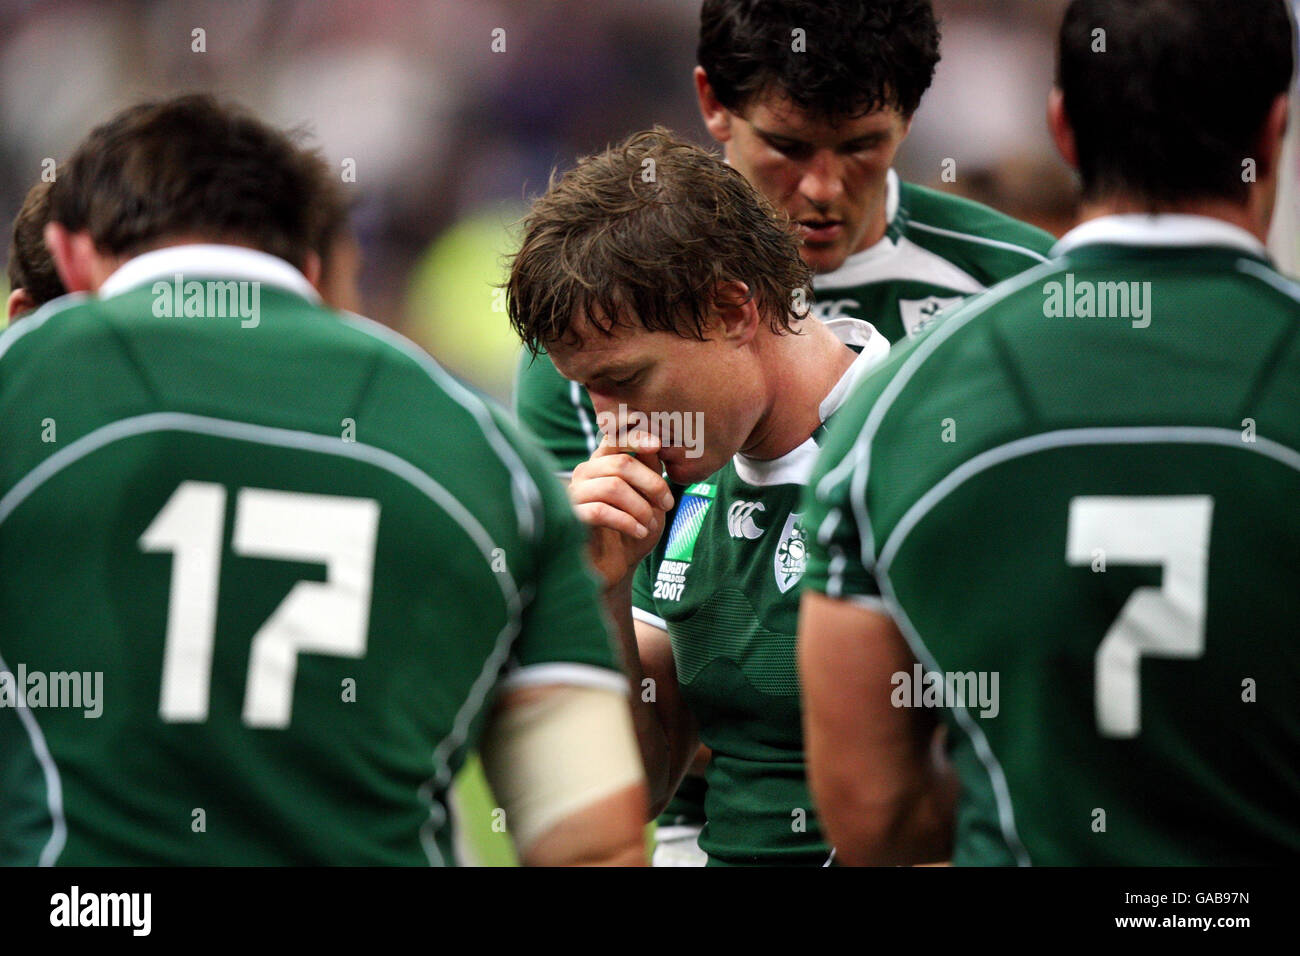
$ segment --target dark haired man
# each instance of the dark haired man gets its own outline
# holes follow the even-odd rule
[[[7,303],[7,317],[10,322],[34,311],[45,303],[66,294],[44,239],[44,229],[49,220],[49,194],[51,182],[41,180],[31,187],[14,221],[7,270],[10,291]],[[355,312],[360,306],[358,283],[360,252],[350,226],[347,203],[327,167],[321,167],[317,201],[326,209],[318,236],[312,245],[321,258],[320,276],[314,284],[323,301],[332,307]]]
[[[1081,172],[1085,222],[1056,245],[1053,259],[949,313],[854,395],[837,420],[803,505],[814,540],[799,630],[812,787],[841,861],[903,864],[951,856],[954,864],[1159,865],[1283,863],[1300,854],[1300,727],[1295,622],[1300,610],[1300,418],[1300,287],[1278,274],[1265,253],[1294,64],[1294,39],[1284,0],[1073,0],[1061,27],[1058,82],[1049,106],[1050,129],[1063,156]],[[942,715],[961,789],[955,813],[953,777],[927,745]]]
[[[530,212],[508,282],[510,318],[524,342],[547,349],[562,373],[589,392],[606,438],[590,460],[575,467],[569,491],[579,516],[593,529],[592,560],[606,583],[606,601],[640,685],[635,706],[656,808],[663,807],[702,742],[709,747],[707,818],[700,844],[714,864],[821,864],[827,856],[804,778],[794,634],[804,541],[796,504],[824,426],[854,382],[887,355],[888,343],[865,322],[849,319],[832,327],[807,316],[803,301],[808,274],[795,236],[739,173],[705,151],[655,129],[583,161],[553,184]]]
[[[626,693],[583,554],[585,538],[543,456],[418,349],[380,326],[324,307],[311,284],[321,272],[316,243],[332,214],[322,161],[285,134],[206,96],[186,96],[127,109],[86,137],[52,187],[46,239],[64,287],[98,298],[62,298],[0,335],[0,621],[0,862],[36,864],[444,864],[452,860],[445,791],[470,749],[478,748],[525,863],[644,863],[645,791]]]
[[[31,187],[15,219],[9,253],[7,275],[10,291],[7,303],[7,319],[11,321],[66,293],[53,262],[44,245],[44,229],[49,220],[49,202],[50,182],[42,180]]]
[[[706,0],[702,5],[695,87],[706,128],[723,147],[727,160],[798,228],[801,255],[813,272],[814,315],[833,326],[857,318],[869,320],[891,343],[916,333],[938,310],[1042,261],[1052,242],[1049,235],[978,204],[901,181],[891,168],[939,59],[939,32],[929,0]],[[522,358],[514,401],[520,421],[544,441],[566,474],[598,448],[600,435],[589,398],[578,383],[565,381],[545,356]],[[701,821],[700,784],[688,778],[681,798],[661,823]]]
[[[937,310],[1044,260],[1051,236],[978,204],[900,181],[891,167],[939,59],[939,32],[929,0],[857,0],[828,4],[820,0],[704,0],[694,81],[704,122],[733,165],[797,228],[804,260],[814,272],[815,315],[827,322],[847,315],[870,320],[891,343],[915,333]],[[515,400],[519,417],[559,459],[566,472],[590,455],[600,441],[590,404],[579,387],[560,378],[545,357],[524,356]]]

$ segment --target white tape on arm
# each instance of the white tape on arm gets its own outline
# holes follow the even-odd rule
[[[645,780],[626,694],[607,689],[577,686],[555,686],[539,690],[537,697],[498,712],[487,729],[480,751],[487,780],[506,814],[506,825],[521,853],[562,819],[620,790]]]

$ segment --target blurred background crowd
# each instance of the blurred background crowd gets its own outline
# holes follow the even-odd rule
[[[0,1],[0,220],[8,226],[46,158],[61,159],[92,126],[137,99],[195,89],[213,90],[242,102],[276,124],[304,127],[348,184],[361,248],[363,311],[417,339],[453,371],[501,399],[507,399],[518,349],[494,294],[511,230],[530,197],[544,190],[550,170],[658,122],[702,143],[709,142],[696,108],[692,83],[699,0],[90,0],[83,2]],[[1060,235],[1074,216],[1072,177],[1051,149],[1042,118],[1053,69],[1055,32],[1067,0],[935,0],[943,28],[943,60],[897,163],[903,178],[969,195]]]

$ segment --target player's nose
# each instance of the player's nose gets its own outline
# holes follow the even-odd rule
[[[827,208],[843,195],[843,161],[830,150],[818,150],[805,166],[799,189],[804,198],[818,208]]]

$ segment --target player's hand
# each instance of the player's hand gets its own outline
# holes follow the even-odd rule
[[[607,435],[590,459],[574,469],[568,489],[570,500],[578,516],[591,530],[589,556],[594,567],[608,588],[625,581],[644,557],[652,551],[662,534],[666,511],[673,506],[672,495],[662,473],[659,438],[645,432],[632,432],[625,436],[623,444],[613,443]]]

